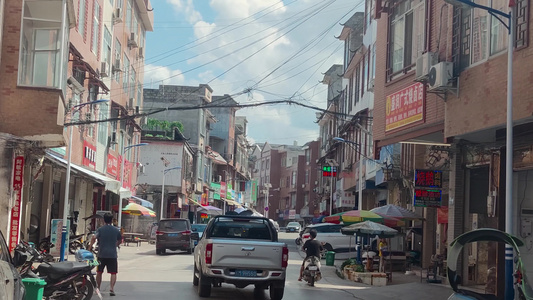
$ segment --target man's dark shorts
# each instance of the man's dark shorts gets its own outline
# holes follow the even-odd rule
[[[114,274],[118,273],[118,259],[116,258],[98,258],[99,264],[97,270],[98,273],[103,273],[104,270],[107,266],[107,272],[110,274]]]

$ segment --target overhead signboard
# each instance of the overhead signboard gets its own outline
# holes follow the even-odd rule
[[[418,82],[401,90],[386,96],[386,113],[385,117],[386,123],[386,131],[394,130],[413,123],[424,120],[425,89],[425,84]]]
[[[414,206],[421,207],[439,207],[441,206],[442,198],[442,190],[440,189],[421,189],[415,188],[414,205]]]
[[[322,176],[325,177],[336,177],[337,175],[337,167],[335,166],[323,166],[322,169]]]
[[[421,170],[417,169],[416,171],[415,169],[415,187],[430,188],[442,188],[442,171],[440,170]]]

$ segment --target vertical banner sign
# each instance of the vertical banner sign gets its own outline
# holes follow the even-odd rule
[[[107,173],[115,177],[115,179],[118,175],[119,163],[118,159],[110,154],[108,154],[107,159]]]
[[[22,199],[23,173],[24,163],[24,156],[17,156],[14,161],[13,174],[14,203],[11,212],[11,220],[9,230],[9,246],[10,252],[13,252],[17,244],[18,244],[20,228],[21,205]]]
[[[252,193],[251,198],[252,196],[251,200],[253,204],[256,204],[257,200],[257,180],[252,180]]]
[[[96,147],[86,141],[84,141],[84,154],[82,162],[83,165],[88,167],[94,170],[96,166]]]
[[[224,182],[220,182],[220,195],[221,199],[226,199],[226,183]]]
[[[60,247],[62,240],[62,235],[63,219],[52,219],[51,228],[50,243],[54,245],[50,248],[50,255],[51,255],[55,257],[59,257],[60,255]],[[65,247],[65,255],[68,255],[69,236],[67,233],[64,249]],[[67,220],[67,228],[70,228],[70,220]]]

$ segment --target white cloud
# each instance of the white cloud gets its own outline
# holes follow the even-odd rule
[[[206,64],[192,73],[188,73],[182,84],[197,86],[200,83],[208,83],[214,90],[213,95],[234,94],[254,86],[252,93],[233,97],[242,104],[267,101],[287,99],[294,96],[293,100],[324,108],[326,104],[326,86],[318,83],[332,64],[342,64],[343,51],[342,42],[336,39],[342,29],[341,23],[345,22],[351,15],[340,18],[355,6],[352,0],[339,0],[313,15],[313,10],[328,2],[317,0],[303,0],[287,3],[277,0],[209,0],[210,12],[205,12],[206,20],[203,20],[201,13],[195,9],[192,0],[167,0],[179,14],[193,13],[187,20],[192,24],[196,47],[178,60],[186,59],[187,65],[183,64],[179,67],[185,71]],[[316,110],[279,104],[278,106],[262,106],[238,111],[238,115],[245,115],[248,120],[248,136],[259,142],[287,143],[291,145],[294,139],[300,144],[318,138],[318,125],[314,123]],[[319,37],[320,33],[332,26],[331,30]],[[180,71],[168,69],[169,73]],[[303,23],[307,17],[312,18]],[[198,4],[197,8],[204,8]]]
[[[167,0],[167,3],[171,4],[176,12],[179,14],[184,16],[189,23],[193,24],[203,19],[200,13],[194,8],[193,0]]]
[[[168,67],[148,64],[144,68],[144,79],[145,87],[150,88],[157,88],[158,86],[163,84],[168,85],[170,84],[175,85],[183,85],[185,82],[185,76],[183,75],[181,70],[173,70]]]

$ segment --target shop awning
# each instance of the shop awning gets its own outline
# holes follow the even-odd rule
[[[120,182],[116,180],[110,178],[102,174],[86,169],[83,167],[71,163],[71,172],[78,175],[83,176],[96,182],[104,186],[105,190],[117,193],[118,189],[120,186]],[[49,160],[65,167],[66,168],[67,164],[66,160],[51,153],[47,152],[45,156]],[[121,188],[121,195],[123,194],[123,190],[128,192],[130,196],[127,196],[127,193],[124,193],[125,198],[129,198],[131,195],[131,191]]]
[[[123,187],[121,187],[120,190],[119,195],[121,199],[130,198],[132,197],[132,192],[129,190]],[[120,183],[119,184],[120,186]]]
[[[153,203],[150,202],[141,198],[135,196],[131,196],[131,199],[133,199],[140,202],[141,205],[149,208],[153,208]]]
[[[226,201],[229,205],[233,205],[238,207],[242,207],[242,205],[237,202],[233,200],[224,199],[224,201]]]

